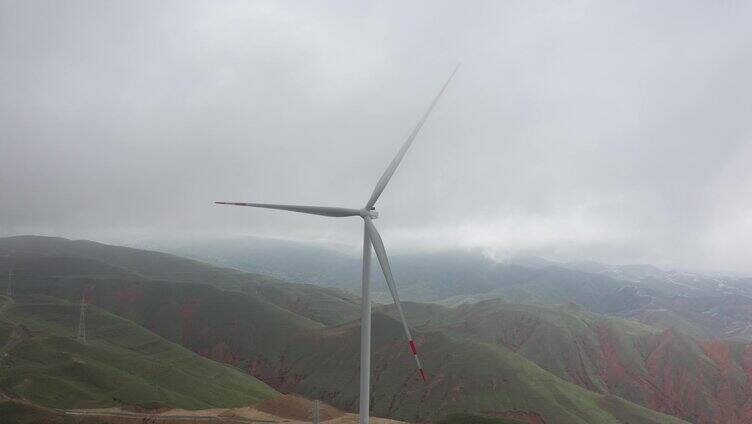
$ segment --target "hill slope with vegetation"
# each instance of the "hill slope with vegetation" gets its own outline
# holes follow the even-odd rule
[[[76,325],[79,315],[80,306],[48,296],[20,296],[15,302],[6,305],[0,317],[0,346],[4,346],[0,363],[0,389],[8,396],[29,400],[38,404],[56,408],[87,408],[132,405],[148,408],[171,406],[193,409],[250,405],[278,395],[276,391],[248,374],[234,368],[204,358],[179,345],[172,343],[125,319],[112,314],[96,306],[86,307],[86,342],[76,340]]]
[[[752,344],[728,341],[698,341],[676,330],[660,330],[635,322],[607,317],[588,312],[575,305],[539,306],[507,304],[496,299],[453,308],[407,302],[405,309],[408,319],[424,331],[439,331],[457,340],[489,343],[507,348],[521,355],[561,378],[598,393],[616,395],[655,410],[682,417],[692,422],[713,423],[743,423],[752,420],[748,406],[752,401],[752,391],[749,387],[752,378]],[[393,307],[384,307],[384,311],[394,316]]]
[[[127,268],[127,260],[108,258],[108,262],[58,251],[53,254],[25,253],[0,257],[0,265],[5,269],[13,265],[18,299],[41,299],[52,297],[66,301],[69,315],[53,320],[68,329],[66,341],[51,337],[50,341],[71,350],[70,362],[82,354],[69,346],[76,320],[75,303],[84,295],[96,310],[115,315],[202,355],[253,375],[278,391],[298,393],[349,410],[357,408],[359,348],[359,322],[344,317],[358,304],[346,297],[339,298],[318,287],[271,282],[260,284],[250,276],[239,276],[241,284],[231,287],[145,277],[141,272]],[[470,342],[457,339],[448,331],[419,331],[415,334],[430,380],[426,385],[418,378],[399,323],[388,315],[376,313],[373,320],[373,374],[372,405],[374,414],[407,420],[428,420],[453,412],[486,412],[501,416],[522,413],[549,423],[678,423],[682,421],[636,405],[612,394],[596,393],[565,380],[508,347],[484,341]],[[65,307],[50,305],[26,315],[16,312],[25,319],[62,313]],[[170,268],[178,258],[172,257],[163,267]],[[93,332],[89,340],[96,347],[97,334]],[[52,400],[39,399],[48,405]],[[228,270],[235,277],[238,271]]]

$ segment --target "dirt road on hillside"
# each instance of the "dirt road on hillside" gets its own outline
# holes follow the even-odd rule
[[[153,413],[132,412],[118,408],[71,410],[65,411],[65,415],[95,417],[110,424],[204,424],[208,423],[217,424],[271,424],[275,423],[296,424],[305,424],[311,422],[312,401],[302,397],[293,395],[283,395],[273,399],[270,399],[252,407],[230,408],[222,408],[199,410],[171,409],[163,412]],[[345,413],[323,403],[320,412],[321,422],[329,424],[355,424],[359,422],[358,414]],[[370,422],[376,424],[404,424],[403,422],[382,418],[371,417]]]

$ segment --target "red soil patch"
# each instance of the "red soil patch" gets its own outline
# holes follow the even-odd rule
[[[720,341],[721,340],[714,340],[710,341],[697,341],[698,346],[704,351],[704,353],[725,371],[737,371],[738,369],[737,365],[732,361],[728,342]]]
[[[181,342],[183,345],[187,345],[192,333],[193,325],[193,316],[199,304],[199,299],[190,299],[183,302],[180,309],[181,321]]]
[[[283,365],[285,361],[283,356],[279,365],[273,364],[264,358],[255,358],[249,361],[247,367],[248,373],[274,388],[281,393],[289,393],[294,391],[303,379],[303,375],[297,373],[293,373]]]
[[[601,350],[602,356],[602,366],[599,366],[599,373],[601,377],[608,386],[623,381],[632,380],[622,363],[618,353],[618,348],[614,342],[607,328],[603,326],[599,325],[595,330]]]
[[[116,302],[116,309],[119,314],[124,314],[133,304],[138,302],[142,300],[143,293],[140,287],[133,285],[118,289],[115,294]]]
[[[93,290],[94,292],[95,286],[93,285],[89,285],[84,288],[83,295],[83,302],[86,304],[91,304],[93,303],[94,295]]]
[[[207,357],[217,362],[230,364],[235,365],[237,361],[237,356],[225,342],[221,342],[216,344],[210,349],[200,351],[199,354],[205,357]]]

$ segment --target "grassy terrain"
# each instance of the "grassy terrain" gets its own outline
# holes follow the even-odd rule
[[[297,393],[352,411],[358,407],[359,322],[351,321],[358,300],[312,286],[256,281],[250,276],[219,268],[204,272],[200,263],[169,256],[158,271],[162,255],[148,256],[149,252],[105,248],[107,255],[84,249],[85,256],[76,257],[79,242],[66,252],[55,238],[53,250],[0,257],[0,268],[13,267],[19,299],[26,300],[8,309],[6,321],[20,323],[31,329],[31,340],[12,351],[14,361],[0,377],[0,385],[49,405],[107,405],[120,403],[171,404],[193,408],[233,401],[232,383],[214,389],[205,380],[210,371],[187,368],[175,382],[161,373],[184,368],[182,363],[143,340],[141,333],[174,341],[196,353],[245,370],[279,391]],[[546,423],[678,423],[683,422],[617,398],[589,391],[562,378],[509,347],[488,339],[469,342],[454,334],[456,321],[449,308],[425,307],[424,331],[414,333],[430,380],[427,385],[419,381],[399,323],[385,314],[375,314],[373,321],[372,410],[375,415],[423,421],[454,412],[486,412],[502,415],[517,411],[542,417]],[[94,305],[92,311],[102,323],[89,325],[90,343],[84,347],[72,339],[78,312],[74,304],[84,292]],[[11,338],[16,328],[8,325],[2,333]],[[192,273],[188,281],[174,281]],[[45,250],[34,239],[34,249]],[[429,326],[441,323],[437,332]],[[150,362],[133,361],[146,357]],[[110,384],[113,378],[123,384]]]
[[[310,285],[290,284],[271,277],[218,267],[197,261],[162,253],[109,245],[83,240],[70,240],[54,237],[21,236],[0,238],[0,253],[13,252],[6,257],[0,256],[0,269],[3,273],[12,268],[20,289],[41,291],[46,293],[58,286],[61,278],[78,278],[77,287],[89,277],[93,286],[103,281],[140,282],[158,281],[179,284],[209,285],[225,290],[241,292],[326,325],[343,323],[359,317],[359,299],[341,290]],[[60,296],[73,300],[82,293],[61,293]]]
[[[480,414],[458,413],[451,414],[444,417],[434,422],[437,424],[523,424],[525,422],[510,418],[496,417]]]
[[[27,399],[39,404],[57,408],[81,408],[104,407],[124,404],[151,407],[167,405],[192,409],[248,405],[276,395],[275,391],[242,371],[207,360],[178,345],[165,340],[125,319],[116,316],[94,306],[87,309],[87,344],[75,340],[75,330],[79,312],[77,305],[54,299],[34,299],[28,302],[18,301],[0,317],[1,346],[15,336],[23,339],[0,361],[0,387],[7,395]]]
[[[441,331],[456,338],[493,343],[511,349],[558,376],[579,383],[587,388],[601,392],[609,392],[606,377],[601,372],[603,368],[598,362],[603,360],[604,344],[608,342],[618,360],[633,373],[645,373],[644,352],[640,351],[638,341],[658,335],[661,331],[636,322],[605,317],[585,311],[573,304],[560,306],[538,306],[509,304],[494,299],[470,305],[463,305],[457,308],[443,308],[431,314],[424,304],[407,304],[405,309],[411,322],[416,322],[418,327],[428,331]],[[395,316],[392,306],[384,308],[390,315]]]
[[[518,411],[539,415],[548,423],[679,423],[684,421],[642,408],[623,400],[620,406],[630,421],[618,420],[613,411],[602,404],[602,396],[558,378],[521,356],[505,348],[486,343],[476,343],[454,340],[441,333],[419,333],[416,337],[429,378],[427,385],[419,380],[403,337],[400,323],[378,312],[373,318],[373,346],[372,409],[374,414],[412,421],[421,421],[452,412],[486,412],[500,414]],[[293,384],[297,391],[309,397],[320,398],[339,406],[352,409],[357,403],[357,371],[359,328],[356,322],[348,325],[301,333],[292,340],[288,360],[272,368],[284,367],[287,378],[282,384]]]
[[[719,423],[744,422],[750,418],[746,409],[752,393],[747,383],[751,374],[752,345],[725,341],[709,342],[697,341],[675,330],[661,331],[636,322],[606,317],[585,311],[575,305],[547,306],[516,305],[490,300],[471,305],[449,308],[410,303],[405,305],[407,317],[425,331],[437,331],[459,340],[489,343],[512,350],[558,377],[598,393],[611,394],[647,407],[694,421]],[[600,406],[607,406],[618,414],[621,408],[614,398],[606,398]],[[395,317],[395,310],[385,306],[384,311]]]
[[[59,411],[13,400],[0,400],[0,424],[102,424],[107,424],[107,422],[96,417],[76,416],[67,416],[63,413]]]

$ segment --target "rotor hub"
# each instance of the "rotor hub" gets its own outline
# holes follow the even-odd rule
[[[370,210],[363,209],[362,211],[361,209],[361,217],[365,218],[367,217],[373,220],[373,219],[377,219],[379,217],[379,213],[374,209],[370,209]]]

